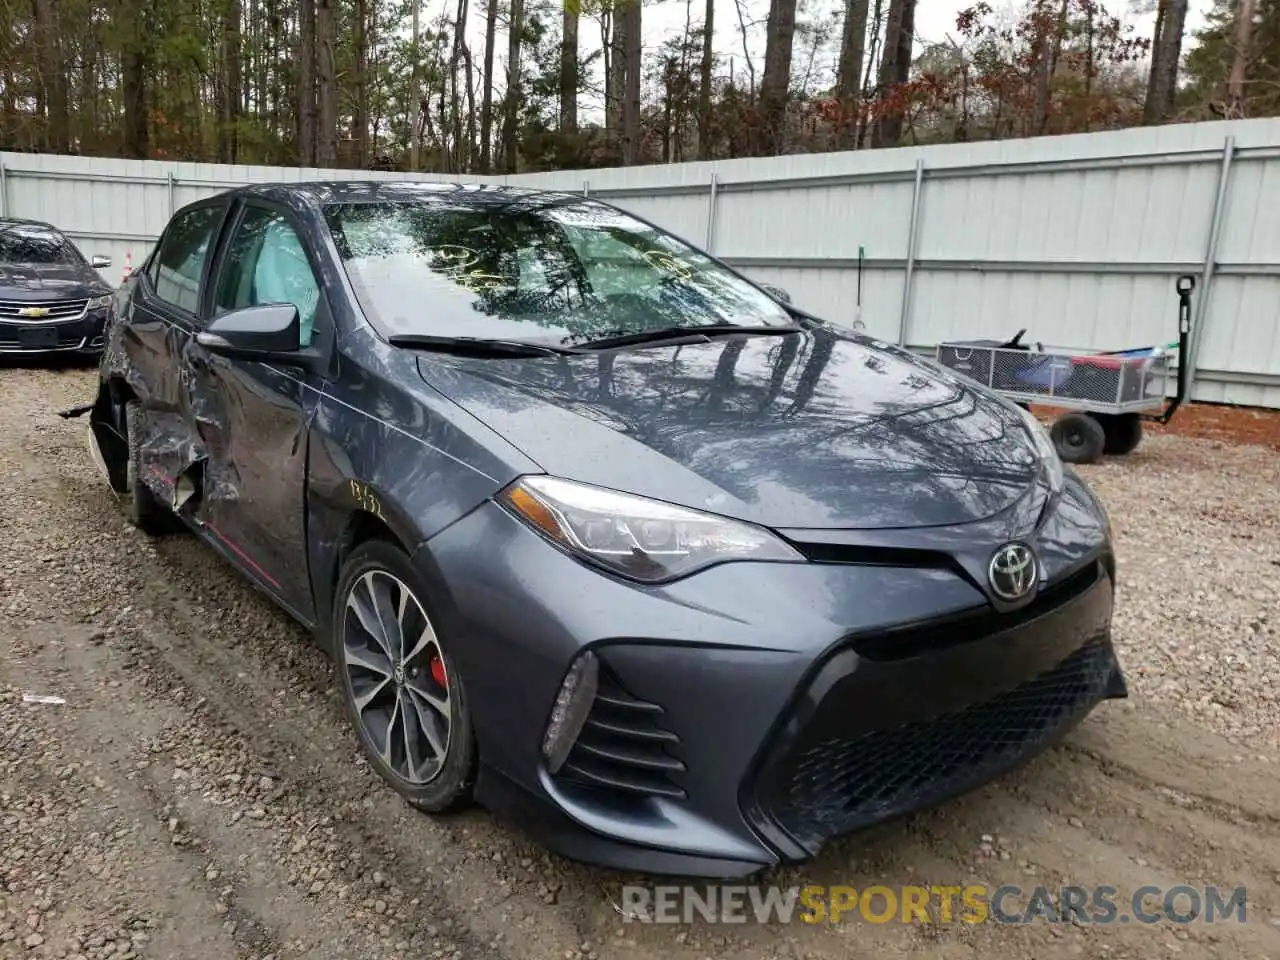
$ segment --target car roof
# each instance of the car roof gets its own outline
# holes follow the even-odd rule
[[[21,226],[26,227],[37,228],[61,234],[62,232],[58,228],[51,224],[46,222],[23,218],[11,217],[0,217],[0,228],[4,228]]]
[[[237,187],[223,193],[222,197],[260,198],[290,205],[322,206],[339,203],[409,202],[433,199],[448,199],[451,203],[470,205],[480,208],[522,203],[552,202],[585,199],[582,194],[497,185],[468,183],[385,180],[352,180],[257,183]]]

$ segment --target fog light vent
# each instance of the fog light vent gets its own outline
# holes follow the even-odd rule
[[[562,767],[587,720],[597,693],[599,672],[598,658],[588,650],[580,655],[570,666],[556,699],[544,739],[543,752],[550,772],[555,775]]]

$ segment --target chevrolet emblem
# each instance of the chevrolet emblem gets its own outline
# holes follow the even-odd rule
[[[51,311],[49,308],[39,307],[26,307],[18,310],[18,316],[26,318],[40,318],[48,316]]]

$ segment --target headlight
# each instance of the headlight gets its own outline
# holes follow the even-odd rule
[[[1037,455],[1045,467],[1051,490],[1056,493],[1062,489],[1064,478],[1064,468],[1053,442],[1044,426],[1030,411],[1022,407],[1017,407],[1024,420],[1031,435]]]
[[[104,296],[96,297],[89,299],[87,306],[88,310],[97,309],[111,306],[115,296],[110,294]]]
[[[735,560],[803,562],[803,556],[774,534],[755,526],[653,500],[562,479],[539,475],[521,478],[500,493],[497,499],[519,519],[575,556],[629,578],[649,583],[671,580],[716,563]]]

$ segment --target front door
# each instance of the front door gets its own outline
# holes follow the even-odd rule
[[[301,368],[219,358],[191,340],[189,365],[209,407],[197,420],[208,454],[204,480],[204,503],[200,511],[206,531],[251,574],[305,621],[315,621],[306,549],[306,471],[309,427],[320,395],[321,379]],[[303,347],[330,336],[332,327],[314,268],[291,215],[282,209],[254,201],[244,204],[218,257],[206,317],[253,305],[290,303],[299,309]]]

